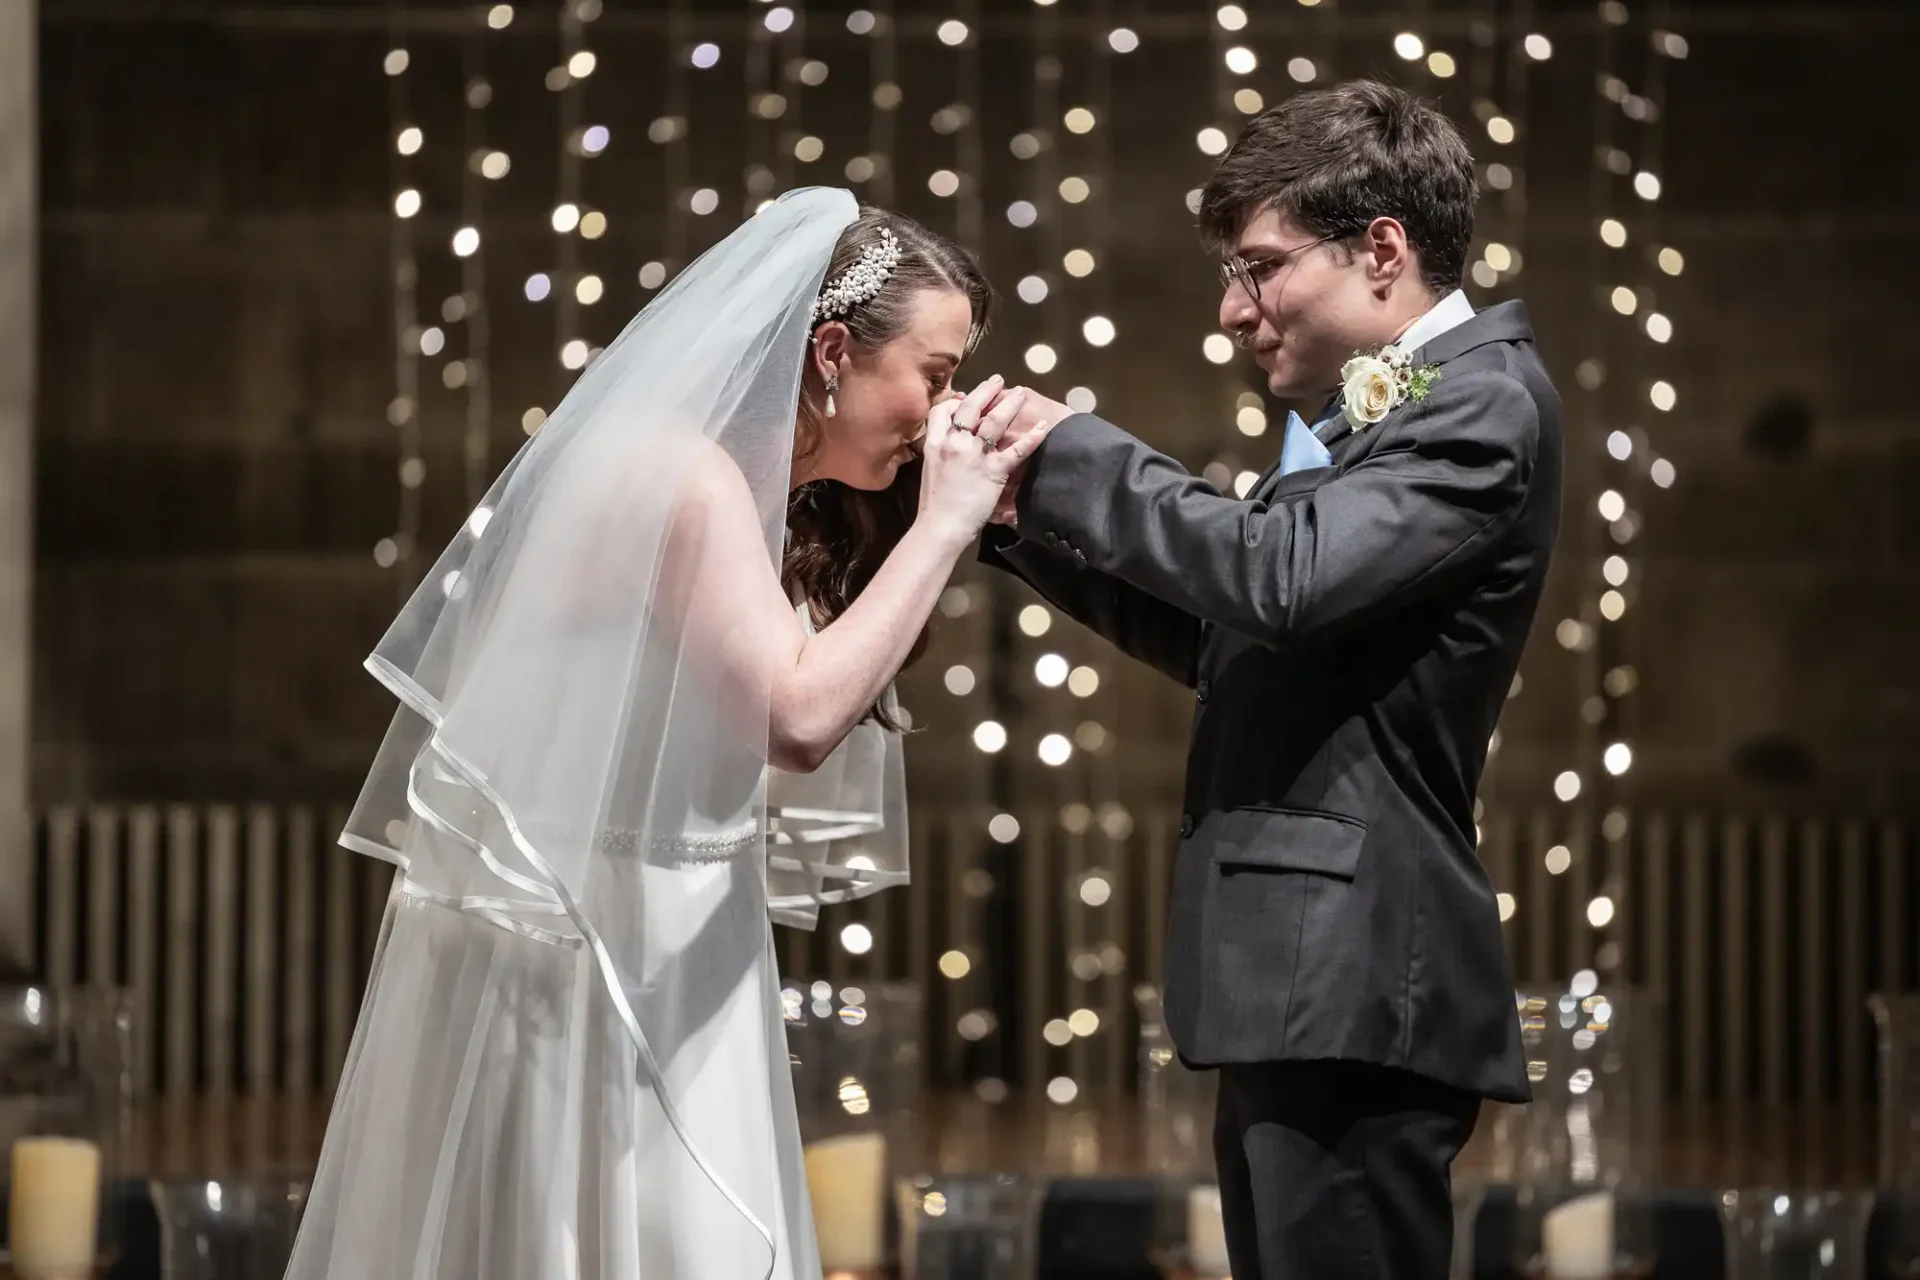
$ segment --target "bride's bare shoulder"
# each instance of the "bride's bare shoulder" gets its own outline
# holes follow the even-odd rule
[[[686,590],[709,599],[722,594],[731,599],[752,599],[761,587],[779,599],[776,552],[769,543],[767,525],[748,474],[728,449],[702,438],[680,459],[663,564],[668,594]]]
[[[738,462],[729,451],[713,440],[701,436],[685,445],[677,505],[681,518],[716,519],[746,519],[758,524],[757,508],[752,487]]]
[[[686,547],[702,547],[701,556],[723,555],[731,562],[747,559],[771,562],[770,529],[778,509],[774,504],[785,504],[785,486],[770,495],[766,478],[757,482],[726,447],[705,438],[694,441],[676,461],[669,537]]]

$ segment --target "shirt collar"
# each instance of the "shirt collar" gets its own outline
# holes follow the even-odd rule
[[[1463,290],[1456,289],[1445,296],[1433,307],[1412,323],[1395,344],[1401,350],[1410,354],[1445,333],[1472,319],[1476,312]]]

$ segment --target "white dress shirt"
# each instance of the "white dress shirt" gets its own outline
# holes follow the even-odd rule
[[[1455,289],[1444,297],[1433,307],[1413,322],[1395,343],[1399,349],[1410,354],[1450,330],[1472,319],[1476,313],[1471,303],[1462,290]]]

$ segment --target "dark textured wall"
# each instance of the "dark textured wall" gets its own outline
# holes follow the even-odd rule
[[[1686,274],[1656,279],[1640,264],[1641,237],[1610,259],[1594,235],[1595,89],[1601,30],[1587,5],[1539,5],[1556,54],[1532,70],[1516,153],[1530,198],[1520,227],[1491,200],[1485,225],[1524,248],[1523,271],[1476,299],[1526,298],[1575,422],[1564,555],[1495,760],[1494,795],[1530,798],[1619,732],[1636,747],[1629,795],[1701,803],[1903,804],[1920,776],[1920,684],[1915,665],[1920,436],[1905,356],[1920,339],[1910,252],[1920,181],[1908,144],[1915,91],[1888,58],[1920,36],[1910,5],[1697,6],[1666,19],[1690,39],[1657,128],[1614,126],[1637,154],[1658,153],[1666,191],[1656,210],[1615,194],[1634,226],[1684,250]],[[36,782],[41,797],[330,796],[353,790],[390,708],[357,666],[397,603],[399,583],[371,557],[397,513],[388,105],[382,9],[225,4],[170,6],[53,0],[43,6],[43,198],[35,698]],[[1218,295],[1181,201],[1206,172],[1195,129],[1235,117],[1212,106],[1219,44],[1198,6],[1112,4],[1144,37],[1139,52],[1113,59],[1111,115],[1091,142],[1058,131],[1057,171],[1099,178],[1096,201],[1058,212],[1060,242],[1102,244],[1101,268],[1036,310],[1016,303],[970,372],[1017,367],[1019,351],[1044,336],[1065,354],[1046,386],[1094,385],[1105,413],[1197,468],[1218,457],[1262,468],[1278,442],[1235,434],[1232,402],[1250,381],[1199,356]],[[540,82],[558,55],[545,4],[484,43],[488,141],[513,155],[513,173],[486,188],[485,247],[494,401],[488,468],[517,446],[523,409],[552,403],[562,383],[553,308],[524,301],[518,282],[555,264],[556,98]],[[1188,711],[1184,694],[1059,628],[1020,645],[1014,747],[1028,795],[1173,797]],[[588,337],[604,342],[645,298],[635,274],[669,239],[662,157],[644,133],[666,104],[669,38],[656,7],[607,1],[583,118],[611,126],[614,145],[584,166],[587,200],[613,218],[608,237],[578,249],[609,290],[582,318]],[[1031,120],[1032,6],[988,4],[980,49],[983,255],[1004,291],[1038,263],[1043,232],[1012,229],[999,212],[1034,186],[1006,143]],[[699,10],[700,31],[723,41],[721,66],[691,77],[689,180],[724,194],[720,213],[686,223],[695,250],[738,217],[746,161],[768,158],[782,124],[748,132],[746,122],[742,6]],[[411,36],[413,113],[430,140],[416,167],[428,210],[416,224],[423,312],[460,286],[445,245],[458,209],[463,38],[447,30]],[[1628,613],[1594,659],[1556,645],[1553,625],[1591,601],[1608,541],[1592,502],[1616,474],[1601,446],[1608,430],[1639,426],[1679,471],[1673,488],[1632,490],[1642,520]],[[928,194],[925,174],[955,164],[955,140],[928,129],[931,114],[956,99],[955,59],[903,3],[896,203],[948,230],[957,204]],[[1303,51],[1343,73],[1408,73],[1389,46],[1401,6],[1354,3],[1311,11],[1257,6],[1258,89],[1285,92],[1285,61]],[[943,667],[980,658],[979,607],[946,625],[933,659],[909,680],[919,795],[970,797],[984,776],[965,735],[986,705],[940,689]],[[832,68],[822,87],[785,86],[826,158],[783,165],[794,181],[840,182],[844,160],[867,147],[867,44],[816,10],[804,50]],[[460,397],[425,363],[422,545],[430,555],[466,511]],[[1034,738],[1092,716],[1114,733],[1108,753],[1058,774],[1031,764]],[[1060,105],[1093,95],[1091,5],[1062,4]],[[1108,680],[1090,704],[1035,685],[1028,669],[1047,647],[1102,664]],[[1624,278],[1653,286],[1676,337],[1658,349],[1602,303]],[[1625,660],[1640,672],[1639,690],[1590,731],[1579,712],[1600,667]],[[1434,44],[1471,57],[1465,19],[1496,13],[1486,5],[1425,4]],[[1418,82],[1468,124],[1483,158],[1500,158],[1473,119],[1472,75]],[[1097,309],[1114,318],[1120,340],[1098,352],[1078,340],[1079,319]],[[1574,367],[1603,351],[1609,378],[1598,393],[1575,386]],[[1674,413],[1647,410],[1643,387],[1660,376],[1679,389]],[[1636,11],[1623,39],[1637,77],[1650,19]]]

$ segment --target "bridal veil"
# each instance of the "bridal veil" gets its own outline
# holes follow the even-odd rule
[[[816,774],[789,777],[766,769],[769,689],[727,656],[754,641],[733,623],[728,583],[688,571],[714,530],[686,516],[685,495],[720,457],[745,481],[770,570],[781,554],[800,378],[814,303],[838,237],[858,213],[848,192],[808,188],[777,199],[686,269],[592,362],[536,436],[515,456],[398,616],[365,665],[400,703],[341,842],[400,868],[290,1276],[578,1277],[667,1280],[814,1274],[810,1228],[766,921],[811,925],[816,908],[905,880],[904,792],[898,735],[863,724]]]

